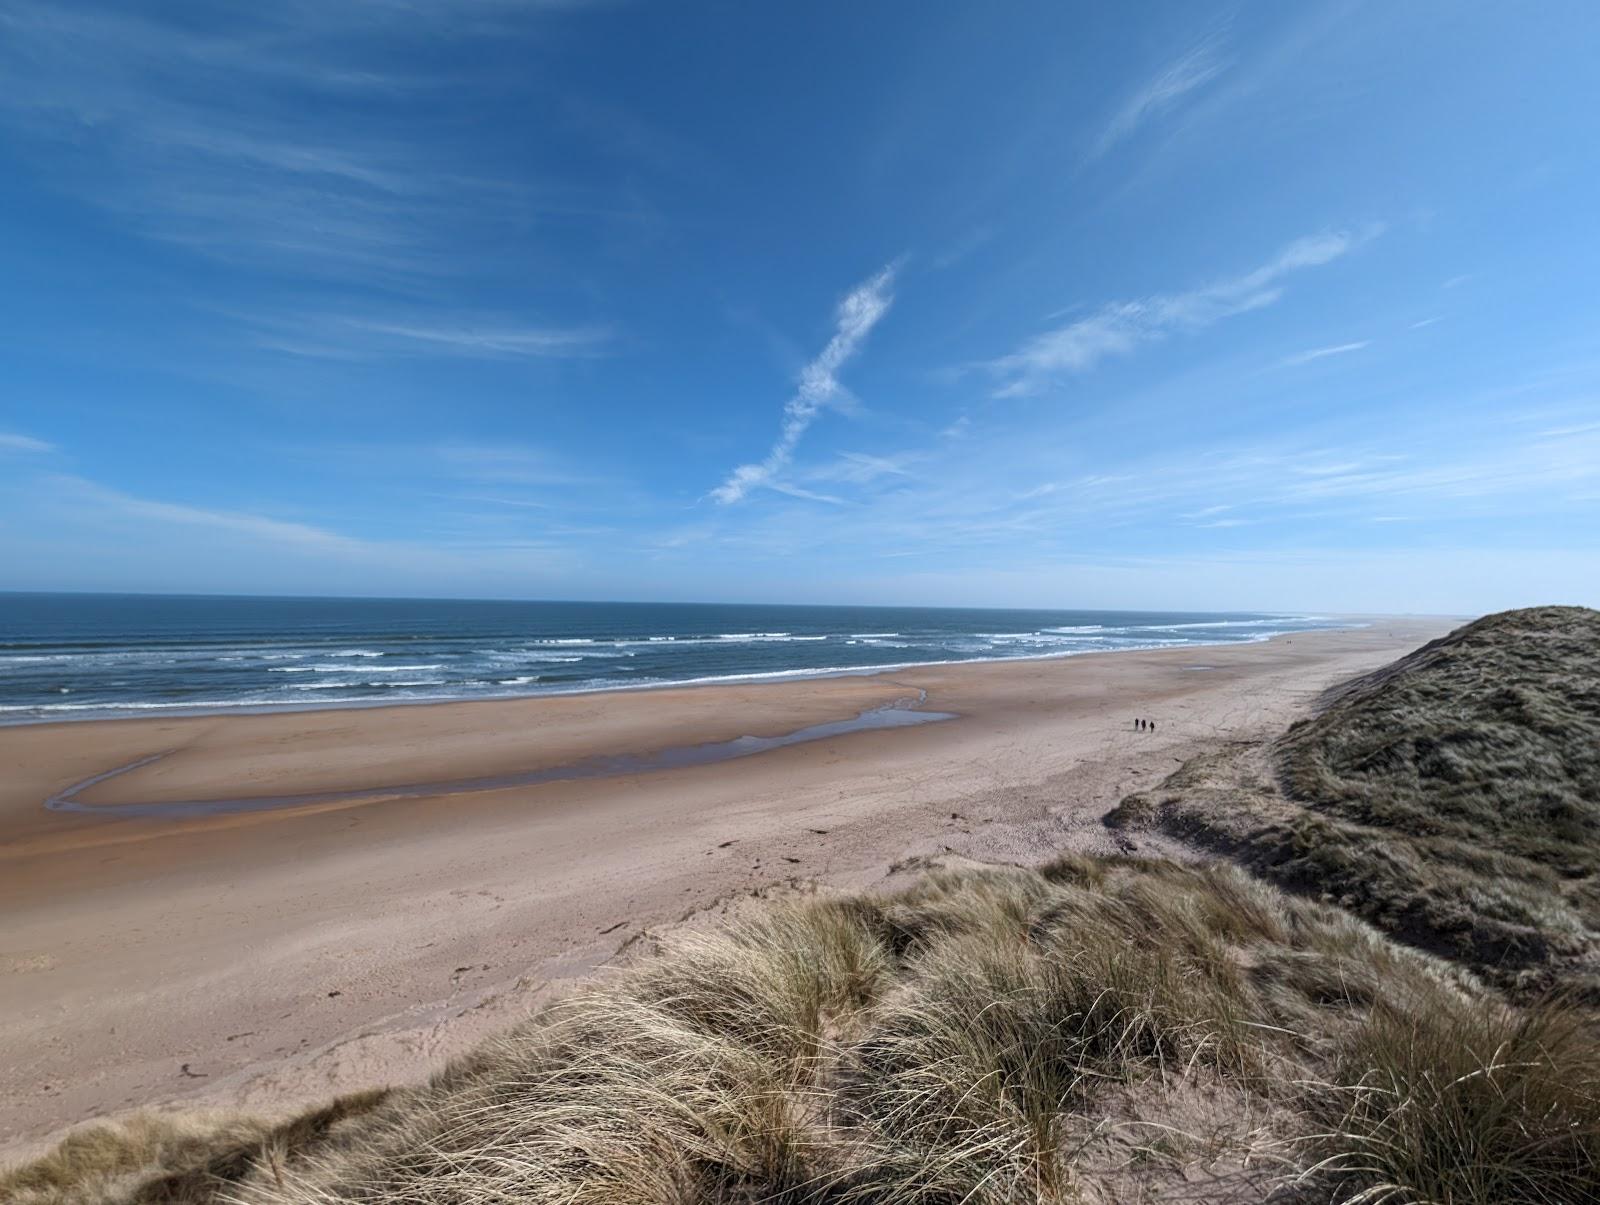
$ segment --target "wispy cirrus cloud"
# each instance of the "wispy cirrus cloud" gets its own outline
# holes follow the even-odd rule
[[[44,0],[14,0],[0,8],[0,69],[11,84],[0,98],[0,124],[16,136],[21,158],[45,180],[109,212],[124,229],[228,264],[328,280],[399,281],[464,275],[476,264],[473,253],[500,233],[522,229],[530,213],[598,209],[602,199],[555,186],[535,192],[501,177],[456,145],[419,135],[447,82],[423,51],[434,45],[499,34],[567,5],[470,0],[423,4],[367,0],[330,5],[291,0],[276,5],[200,10],[176,19],[152,6],[53,5]],[[458,220],[464,205],[475,213],[469,228]]]
[[[890,264],[847,295],[838,307],[836,331],[822,352],[802,370],[798,389],[785,406],[780,436],[764,460],[739,466],[709,495],[720,504],[729,505],[743,500],[753,489],[769,485],[791,462],[798,443],[822,409],[843,395],[836,374],[857,351],[891,306],[895,266]]]
[[[446,320],[436,315],[380,312],[367,316],[333,313],[234,313],[230,315],[251,330],[251,341],[259,348],[310,359],[364,362],[407,357],[443,357],[493,360],[590,358],[611,353],[616,337],[612,328],[601,324],[559,325],[528,324],[498,315],[463,315],[459,311]]]
[[[294,122],[297,100],[348,89],[350,77],[319,42],[315,19],[294,39],[268,14],[213,29],[163,22],[154,15],[22,2],[4,12],[0,61],[14,85],[0,104],[0,116],[37,154],[40,173],[108,210],[130,230],[231,262],[307,263],[322,276],[402,262],[414,253],[418,241],[405,220],[431,175],[400,159],[399,148],[369,127],[365,144],[338,140],[330,130]],[[226,106],[196,98],[225,92]]]
[[[1223,54],[1220,40],[1214,37],[1203,41],[1170,63],[1136,90],[1111,117],[1092,147],[1090,157],[1099,157],[1130,136],[1144,123],[1171,109],[1185,96],[1197,90],[1220,75],[1230,64]]]
[[[220,530],[275,543],[328,552],[350,552],[366,547],[363,542],[317,526],[272,518],[246,512],[199,507],[136,496],[83,478],[69,475],[56,475],[46,479],[58,495],[95,506],[123,518]]]
[[[1089,371],[1106,358],[1129,355],[1142,345],[1160,340],[1175,332],[1199,330],[1227,318],[1271,305],[1282,297],[1284,278],[1298,271],[1327,264],[1343,256],[1367,236],[1344,232],[1330,232],[1307,237],[1290,244],[1271,260],[1250,272],[1190,291],[1108,303],[1088,316],[1033,337],[1012,353],[989,362],[987,368],[1002,381],[995,395],[1001,397],[1029,395],[1064,377]]]
[[[833,462],[815,467],[806,475],[810,481],[834,481],[858,485],[868,484],[882,479],[905,478],[912,476],[910,465],[921,457],[916,452],[904,452],[891,455],[876,455],[846,451],[840,453]]]
[[[997,558],[1000,563],[1041,563],[1067,552],[1123,556],[1129,532],[1163,532],[1270,541],[1292,532],[1303,542],[1308,523],[1335,541],[1354,524],[1373,523],[1386,516],[1448,517],[1557,513],[1594,493],[1600,478],[1600,429],[1554,438],[1547,431],[1524,433],[1484,415],[1464,423],[1448,440],[1417,438],[1432,422],[1397,436],[1362,432],[1351,444],[1333,444],[1284,438],[1219,445],[1198,454],[1191,448],[1164,449],[1114,461],[1115,471],[1067,472],[1024,490],[1013,484],[1062,466],[1049,442],[1017,431],[995,442],[930,454],[928,470],[893,490],[849,494],[835,510],[796,505],[760,509],[735,531],[710,529],[699,536],[780,563],[824,550],[834,557],[875,564],[889,548],[949,561],[955,555]]]
[[[1308,350],[1288,356],[1279,361],[1279,367],[1295,367],[1330,357],[1339,356],[1359,351],[1370,346],[1371,340],[1362,340]]]
[[[582,470],[542,448],[506,443],[495,444],[450,442],[424,452],[448,475],[471,481],[546,486],[565,486],[596,485],[602,481],[592,470]]]
[[[0,494],[13,513],[26,516],[26,523],[0,524],[0,546],[26,571],[41,545],[64,539],[90,539],[98,547],[100,561],[156,566],[165,589],[213,589],[216,583],[209,571],[224,564],[254,589],[270,590],[286,566],[315,575],[323,590],[370,594],[374,574],[417,575],[415,581],[473,581],[476,589],[491,589],[495,583],[535,580],[539,574],[575,563],[571,544],[590,533],[536,519],[529,522],[493,522],[493,512],[461,512],[434,507],[428,521],[383,529],[349,514],[330,521],[305,522],[240,506],[178,501],[127,490],[71,474],[40,474],[19,484],[0,476]]]
[[[436,350],[446,354],[469,356],[527,356],[540,357],[588,355],[610,339],[610,332],[600,327],[542,328],[431,326],[366,322],[353,324],[359,329],[423,350]]]
[[[578,487],[613,505],[625,494],[623,483],[594,463],[577,461],[543,446],[513,440],[449,439],[436,442],[319,442],[288,445],[276,451],[310,472],[337,472],[342,479],[361,480],[364,490],[402,479],[410,491],[434,490],[460,497],[462,488],[520,487],[511,501],[497,488],[494,503],[547,509],[549,495],[529,495],[527,489],[566,491],[565,510],[574,510],[571,492]]]
[[[54,451],[54,444],[32,437],[15,433],[0,432],[0,453],[10,452],[39,453]]]

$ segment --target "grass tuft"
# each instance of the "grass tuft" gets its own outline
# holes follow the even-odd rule
[[[1331,1129],[1316,1142],[1328,1151],[1317,1169],[1363,1188],[1350,1199],[1377,1202],[1523,1202],[1553,1205],[1600,1200],[1600,1043],[1596,1043],[1593,1017],[1561,1001],[1546,1000],[1524,1009],[1479,1000],[1426,1012],[1382,1002],[1337,1055],[1333,1081],[1320,1087],[1321,1110]]]

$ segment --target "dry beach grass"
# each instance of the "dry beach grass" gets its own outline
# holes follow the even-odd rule
[[[0,1181],[6,1199],[29,1205],[69,1201],[310,1205],[314,1202],[961,1202],[1261,1199],[1273,1191],[1302,1199],[1567,1202],[1593,1199],[1600,1160],[1600,1054],[1578,1015],[1556,1003],[1518,1011],[1446,964],[1398,946],[1337,908],[1290,898],[1230,867],[1071,856],[1037,870],[969,866],[935,871],[901,895],[820,897],[753,910],[720,931],[681,934],[615,977],[558,1005],[450,1067],[426,1086],[358,1100],[280,1128],[233,1121],[160,1133],[160,1123],[85,1131],[49,1160]]]

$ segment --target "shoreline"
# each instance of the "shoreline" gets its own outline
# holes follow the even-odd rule
[[[8,918],[0,960],[0,1157],[17,1157],[79,1122],[143,1106],[239,1108],[270,1113],[373,1084],[414,1079],[618,957],[631,943],[771,891],[872,888],[894,880],[892,868],[950,855],[1030,864],[1071,848],[1114,850],[1099,818],[1128,792],[1153,786],[1179,761],[1221,740],[1279,732],[1333,682],[1380,666],[1451,628],[1449,621],[1377,620],[1369,627],[1299,632],[1265,641],[1099,655],[1007,659],[830,678],[255,715],[89,721],[0,728],[0,913]],[[94,804],[371,789],[375,784],[534,772],[588,756],[632,754],[832,724],[918,694],[952,721],[834,734],[729,760],[446,795],[380,796],[226,815],[130,817]],[[86,812],[49,812],[41,801],[83,779],[166,748],[172,756],[84,790]],[[1134,733],[1133,717],[1156,717],[1156,733]]]
[[[898,662],[864,666],[789,669],[633,683],[627,681],[534,692],[482,695],[438,696],[388,700],[288,701],[278,703],[214,701],[189,707],[183,704],[130,703],[94,709],[97,705],[85,704],[83,714],[46,717],[6,718],[0,710],[0,729],[82,723],[353,711],[515,701],[617,693],[632,693],[714,686],[836,679],[968,664],[982,665],[1059,660],[1069,658],[1247,646],[1310,633],[1357,630],[1390,617],[1372,616],[1295,617],[1284,615],[1285,620],[1351,621],[1330,627],[1279,632],[1231,641],[1187,641],[1113,649],[1088,649],[1008,656],[985,656]],[[1396,617],[1424,622],[1451,617]]]

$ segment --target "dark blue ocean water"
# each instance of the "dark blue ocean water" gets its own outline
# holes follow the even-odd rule
[[[95,595],[0,594],[0,723],[106,716],[472,699],[695,682],[789,677],[937,662],[1028,657],[1256,641],[1278,633],[1344,626],[1338,619],[1300,615],[733,605]]]

